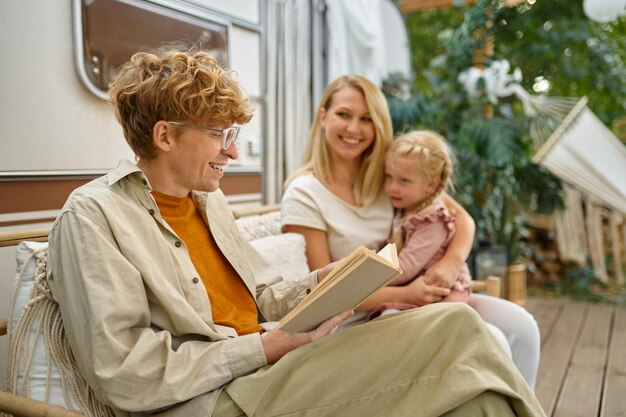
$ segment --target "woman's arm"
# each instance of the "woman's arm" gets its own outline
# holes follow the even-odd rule
[[[311,271],[322,268],[329,264],[332,260],[330,254],[327,235],[325,231],[304,226],[290,225],[283,225],[283,231],[286,232],[300,233],[304,236],[306,244],[306,254],[309,267]]]
[[[443,286],[450,288],[454,283],[462,266],[465,262],[472,248],[475,231],[475,222],[465,209],[446,193],[443,196],[444,203],[450,212],[456,219],[456,232],[447,249],[443,257],[427,271],[424,277],[426,284]]]

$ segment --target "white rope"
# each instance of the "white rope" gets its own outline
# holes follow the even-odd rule
[[[595,275],[598,279],[604,283],[608,283],[608,276],[606,268],[602,227],[602,211],[595,200],[588,196],[586,203],[586,222],[588,241],[588,245],[591,261]]]
[[[10,300],[8,329],[9,341],[7,375],[7,391],[13,393],[17,394],[17,382],[19,370],[19,351],[14,345],[26,346],[28,342],[25,338],[24,332],[26,327],[18,325],[16,329],[12,329],[12,319],[15,315],[15,308],[18,291],[22,287],[27,266],[37,252],[32,252],[25,261],[17,277],[13,293]],[[30,320],[26,317],[32,311],[26,308],[22,315],[23,320]]]
[[[522,102],[525,115],[530,118],[529,129],[530,136],[533,140],[536,151],[540,150],[559,128],[564,130],[563,123],[580,100],[576,98],[566,97],[549,97],[545,95],[532,95],[521,86],[522,74],[518,67],[510,75],[511,65],[507,60],[497,60],[490,63],[486,69],[471,67],[459,74],[458,81],[465,89],[469,96],[474,97],[486,96],[492,104],[496,105],[500,98],[515,96]]]
[[[39,343],[44,343],[46,354],[45,402],[49,402],[51,371],[53,362],[57,366],[61,379],[62,390],[66,405],[70,408],[77,404],[78,411],[89,417],[113,417],[114,413],[110,408],[98,402],[93,392],[80,373],[68,343],[61,319],[60,310],[49,289],[46,277],[46,268],[48,251],[46,247],[34,251],[26,260],[18,275],[10,306],[10,318],[20,313],[15,311],[17,295],[22,285],[32,258],[36,257],[36,266],[35,279],[29,299],[13,330],[9,320],[9,356],[7,378],[7,391],[28,397],[30,393],[30,382],[29,377],[36,349]],[[22,386],[18,387],[19,365],[23,366]]]
[[[587,239],[584,227],[580,226],[585,222],[582,206],[582,196],[579,190],[564,183],[566,208],[563,212],[555,214],[557,247],[560,259],[565,262],[573,262],[580,266],[584,265],[587,255],[586,245]]]
[[[618,285],[622,285],[624,282],[624,272],[622,266],[621,247],[620,236],[618,230],[619,227],[622,222],[622,215],[616,211],[612,211],[610,217],[610,228],[612,244],[613,262],[613,266],[615,278]]]
[[[524,104],[525,113],[531,117],[529,127],[529,132],[533,142],[536,151],[538,151],[561,126],[569,114],[579,101],[579,98],[563,97],[533,96],[529,94],[524,89],[525,96],[521,94],[516,94]]]
[[[626,214],[623,218],[622,216],[623,221],[622,222],[622,242],[624,242],[624,247],[623,245],[624,250],[624,254],[626,258]]]

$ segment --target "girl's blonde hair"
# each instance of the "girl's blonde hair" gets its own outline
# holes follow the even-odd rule
[[[329,149],[326,143],[325,134],[321,126],[321,109],[327,111],[331,106],[334,94],[345,87],[350,87],[360,91],[363,95],[375,128],[375,137],[373,143],[361,156],[359,167],[359,171],[355,180],[353,193],[356,205],[361,206],[366,205],[374,201],[381,191],[384,184],[383,170],[385,154],[392,142],[393,134],[391,119],[386,99],[380,89],[373,83],[364,77],[356,75],[341,76],[329,84],[325,90],[311,127],[302,161],[302,166],[287,179],[286,184],[302,174],[312,173],[322,181],[329,181],[332,175],[332,169]]]
[[[396,138],[389,151],[389,155],[393,157],[412,158],[415,162],[416,167],[424,174],[429,181],[439,178],[440,183],[436,190],[422,202],[419,207],[414,209],[415,213],[431,203],[447,188],[453,188],[452,180],[454,157],[448,144],[444,137],[433,131],[427,130],[410,131]]]

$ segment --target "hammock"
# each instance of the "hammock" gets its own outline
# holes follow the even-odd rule
[[[531,95],[520,85],[521,73],[518,69],[509,75],[510,65],[507,60],[493,61],[487,69],[470,68],[459,75],[459,80],[470,96],[477,97],[485,93],[492,103],[497,104],[498,98],[514,95],[522,102],[525,114],[530,118],[529,132],[533,140],[536,151],[532,161],[542,165],[576,190],[568,190],[566,211],[557,217],[557,231],[560,257],[564,260],[582,264],[586,256],[590,257],[596,275],[603,283],[608,281],[604,251],[603,230],[605,206],[609,213],[610,233],[613,249],[613,265],[616,281],[620,284],[624,283],[619,227],[623,228],[623,235],[626,239],[626,148],[587,106],[587,98],[552,97]],[[582,199],[586,202],[586,221],[583,227]],[[483,80],[482,86],[477,82]]]
[[[542,165],[562,179],[611,208],[626,215],[626,147],[597,117],[587,106],[587,100],[584,96],[571,109],[547,140],[543,140],[545,133],[550,130],[558,119],[558,111],[554,117],[543,114],[531,124],[531,135],[539,147],[533,158],[534,162]]]
[[[620,238],[618,230],[626,211],[626,147],[598,118],[587,106],[587,97],[578,100],[567,98],[543,98],[526,95],[523,100],[527,114],[534,116],[530,126],[530,132],[537,150],[532,160],[544,166],[553,173],[586,195],[586,224],[589,254],[596,277],[606,283],[609,279],[606,268],[602,228],[603,217],[600,205],[609,208],[610,237],[612,242],[613,268],[616,281],[620,285],[624,283]],[[579,218],[574,222],[573,211],[580,210],[580,201],[569,201],[566,213],[557,220],[557,235],[570,236],[583,226]],[[560,256],[567,258],[578,258],[582,254],[567,245],[559,246]]]
[[[473,67],[460,74],[458,81],[463,85],[470,96],[477,97],[485,93],[491,102],[497,104],[498,98],[514,95],[522,102],[525,114],[530,118],[529,132],[534,142],[536,152],[532,161],[540,164],[562,179],[611,208],[626,215],[626,147],[597,117],[587,106],[587,98],[548,97],[531,95],[519,83],[522,74],[518,69],[509,75],[510,65],[506,60],[493,61],[487,69],[481,69]],[[482,79],[482,86],[478,81]]]

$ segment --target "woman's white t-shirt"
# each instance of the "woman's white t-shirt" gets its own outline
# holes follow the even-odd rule
[[[323,183],[312,174],[305,174],[293,180],[286,189],[281,202],[281,226],[290,225],[303,226],[325,231],[327,235],[329,248],[332,261],[338,260],[350,254],[357,246],[362,245],[372,249],[378,249],[384,243],[390,232],[393,218],[393,209],[390,201],[386,194],[382,191],[373,203],[362,207],[352,205],[342,200],[325,187]]]

